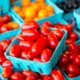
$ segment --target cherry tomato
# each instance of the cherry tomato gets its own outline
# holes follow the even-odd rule
[[[38,39],[34,44],[31,49],[31,51],[32,55],[36,56],[40,54],[42,51],[47,45],[47,38],[46,38],[42,36],[38,38]]]
[[[5,78],[10,78],[13,72],[13,70],[11,66],[6,66],[8,67],[4,67],[2,72],[2,76]]]
[[[33,72],[30,70],[23,70],[23,73],[25,77],[26,77],[33,75],[37,80],[39,76],[37,73]]]
[[[78,66],[72,63],[70,64],[68,64],[67,67],[67,71],[68,73],[72,73],[73,75],[78,76],[80,74],[80,70]]]
[[[11,77],[11,80],[25,80],[25,79],[24,75],[20,72],[14,72]]]
[[[38,62],[42,62],[40,57],[35,57],[33,60],[33,61]]]
[[[2,16],[4,23],[7,23],[11,21],[11,16],[6,14],[5,16],[4,14],[3,18]]]
[[[72,49],[74,50],[71,50],[68,56],[70,62],[72,62],[75,56],[79,55],[79,51],[76,49]]]
[[[20,41],[19,45],[22,50],[30,50],[34,43],[33,41]]]
[[[69,50],[77,49],[78,47],[76,43],[74,42],[73,42],[69,44],[68,47]]]
[[[0,46],[2,46],[2,50],[5,51],[8,47],[10,43],[11,42],[7,39],[3,39],[5,40],[0,41]]]
[[[27,77],[26,80],[37,80],[35,76],[31,75]]]
[[[4,24],[4,22],[1,16],[0,18],[0,29]]]
[[[35,29],[31,30],[27,30],[22,32],[22,35],[25,40],[37,40],[39,36],[39,32]]]
[[[44,62],[48,62],[50,59],[52,55],[52,51],[51,50],[46,48],[46,49],[43,50],[41,54],[41,61]]]
[[[59,63],[63,64],[67,64],[68,62],[68,56],[64,54],[63,54],[60,56]]]
[[[55,36],[57,35],[55,35],[50,32],[50,34],[48,36],[48,40],[50,48],[55,49],[57,46],[59,42],[58,38]]]
[[[6,57],[5,56],[1,56],[0,59],[0,65],[4,62],[6,61]]]
[[[51,77],[49,75],[45,75],[43,78],[43,80],[51,80]]]
[[[76,77],[74,74],[70,73],[67,75],[69,78],[73,78]]]
[[[4,52],[0,49],[0,57],[4,56]]]
[[[22,36],[22,34],[18,34],[16,38],[18,39],[16,40],[23,41],[24,40]]]
[[[74,63],[79,66],[80,66],[80,55],[76,55],[74,58]]]
[[[73,38],[68,38],[67,37],[66,42],[67,45],[73,42],[75,42],[75,39]]]
[[[15,57],[19,57],[21,53],[21,50],[19,45],[17,44],[15,44],[11,46],[9,51],[9,55]]]
[[[64,80],[64,77],[60,70],[52,70],[51,75],[51,80]]]
[[[59,23],[57,23],[52,25],[54,26],[52,27],[57,28],[61,28],[62,29],[64,25],[65,24]]]
[[[41,35],[45,36],[46,37],[50,32],[50,31],[49,27],[45,26],[42,26],[40,30]]]
[[[5,32],[10,31],[10,29],[8,25],[6,24],[4,24],[0,29],[0,33],[4,33]]]
[[[42,23],[42,28],[43,26],[48,27],[52,27],[53,25],[51,22],[47,21]]]
[[[68,33],[72,32],[73,27],[72,26],[71,24],[67,24],[65,25],[64,25],[63,29],[65,29]]]
[[[24,23],[21,28],[23,30],[27,30],[30,29],[28,30],[33,29],[38,29],[39,27],[39,26],[38,22],[34,21],[29,21],[25,23]]]
[[[78,34],[75,32],[70,32],[69,35],[69,37],[74,39],[77,40],[78,38]]]
[[[27,58],[28,51],[25,51],[25,50],[21,52],[20,58],[24,59],[28,59]]]
[[[14,66],[13,65],[11,61],[10,60],[6,60],[6,61],[2,63],[2,67],[12,66],[10,67]]]
[[[56,29],[58,30],[52,30],[51,32],[56,35],[59,40],[62,39],[63,35],[64,37],[64,32],[62,30]]]

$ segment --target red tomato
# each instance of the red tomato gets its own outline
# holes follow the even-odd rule
[[[28,59],[27,58],[28,51],[22,51],[20,57],[20,58],[24,59]]]
[[[65,25],[64,25],[63,29],[65,29],[68,33],[72,32],[73,27],[72,26],[71,24],[67,24]]]
[[[24,40],[22,36],[22,34],[18,34],[16,38],[18,39],[16,40],[23,41]]]
[[[52,70],[51,75],[51,80],[64,80],[64,77],[60,70]]]
[[[76,41],[75,40],[74,38],[67,38],[66,40],[66,44],[69,44]]]
[[[23,35],[24,40],[37,40],[39,36],[39,32],[35,29],[31,30],[27,30],[22,32],[22,37]]]
[[[56,23],[58,24],[53,24],[54,29],[55,28],[62,29],[64,25],[61,23]]]
[[[2,63],[2,67],[12,66],[10,67],[14,66],[13,65],[11,61],[10,60],[6,60],[6,61]]]
[[[76,55],[74,58],[74,63],[79,66],[80,66],[80,55]]]
[[[23,74],[19,72],[14,72],[11,77],[11,80],[25,80],[25,78]]]
[[[49,75],[45,75],[43,78],[43,80],[51,80],[51,77]]]
[[[74,50],[71,50],[68,56],[70,62],[71,61],[72,62],[75,56],[78,55],[79,55],[79,51],[76,49],[72,49]]]
[[[4,22],[2,18],[0,16],[0,29],[4,24]]]
[[[8,67],[4,67],[2,72],[2,76],[5,78],[10,78],[13,72],[13,70],[11,66],[6,66]]]
[[[3,18],[2,16],[4,23],[7,23],[11,21],[11,16],[6,14],[5,16],[4,14]]]
[[[58,30],[52,30],[51,32],[56,35],[59,40],[62,39],[63,35],[64,37],[64,32],[62,30],[56,29]]]
[[[45,36],[46,37],[50,32],[50,31],[49,27],[45,26],[42,26],[40,30],[41,35]]]
[[[0,65],[4,62],[6,61],[6,57],[5,56],[1,56],[0,59]]]
[[[60,56],[59,63],[63,64],[67,64],[68,62],[68,56],[64,54],[63,54]]]
[[[65,53],[68,57],[68,54],[70,54],[70,50],[66,50],[65,52],[64,50],[64,55]]]
[[[3,33],[11,30],[7,24],[4,24],[0,29],[0,33]]]
[[[49,49],[47,48],[43,50],[41,54],[41,61],[44,62],[48,62],[50,59],[52,55],[52,51]]]
[[[70,64],[68,64],[67,67],[67,72],[72,74],[76,76],[78,76],[80,74],[80,70],[78,66],[72,63]]]
[[[0,57],[4,56],[4,52],[0,49]]]
[[[78,47],[76,43],[74,42],[73,42],[69,44],[68,47],[69,50],[78,49]]]
[[[5,51],[8,47],[10,43],[11,42],[7,39],[3,39],[5,40],[0,41],[0,46],[2,46],[2,50]]]
[[[34,43],[33,41],[20,41],[19,45],[22,50],[30,50]]]
[[[33,72],[30,70],[23,70],[23,73],[25,77],[26,77],[33,75],[37,80],[39,76],[38,73]]]
[[[42,23],[42,27],[44,26],[47,27],[45,26],[49,27],[53,27],[53,24],[51,22],[47,21]]]
[[[48,36],[48,40],[50,48],[55,49],[57,46],[59,42],[58,38],[55,36],[57,35],[55,35],[50,32],[50,34]]]
[[[31,52],[32,51],[28,51],[28,53],[26,55],[26,59],[29,60],[33,60],[34,56]]]
[[[77,40],[78,38],[78,34],[75,32],[70,32],[69,35],[69,37],[74,39]]]
[[[76,77],[74,74],[70,73],[67,75],[69,78],[73,78]]]
[[[40,57],[34,57],[33,61],[38,62],[42,62]]]
[[[10,42],[12,42],[14,40],[15,36],[13,36],[10,38]]]
[[[9,51],[9,55],[15,57],[19,57],[21,53],[21,50],[19,45],[17,44],[15,44],[11,46]]]
[[[35,76],[31,75],[27,77],[26,80],[37,80]]]
[[[46,38],[42,36],[38,38],[38,39],[34,44],[31,49],[31,51],[32,55],[37,56],[40,54],[41,54],[42,50],[47,46],[47,38]]]
[[[30,29],[28,30],[35,29],[37,30],[39,27],[39,26],[38,22],[34,21],[29,21],[25,23],[24,23],[21,28],[23,30],[27,30]]]

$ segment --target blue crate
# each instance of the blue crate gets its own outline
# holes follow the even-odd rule
[[[9,11],[10,5],[10,0],[2,0],[4,1],[0,0],[0,6],[2,9],[2,13],[0,10],[0,15],[3,14],[7,13]]]
[[[77,27],[80,31],[80,14],[77,14],[78,10],[80,13],[80,8],[76,9],[73,13],[73,14],[76,20],[77,26]]]
[[[60,8],[56,6],[57,5],[53,3],[49,0],[46,0],[46,3],[54,7],[54,13],[56,13],[48,17],[42,19],[36,20],[37,22],[41,23],[48,20],[49,21],[51,21],[52,18],[54,20],[62,18],[63,13],[64,11],[60,9]],[[21,6],[21,0],[19,0],[11,4],[12,7],[15,5]],[[14,13],[17,18],[18,16],[18,20],[19,18],[23,24],[24,22],[24,21],[17,13],[17,16],[13,10],[13,14]],[[36,0],[31,0],[33,2]]]
[[[63,32],[64,30],[64,35],[62,39],[60,41],[54,52],[54,53],[51,58],[50,61],[49,61],[45,63],[40,62],[36,62],[29,60],[24,60],[19,58],[13,57],[8,55],[8,52],[10,48],[13,44],[19,43],[20,42],[16,39],[12,42],[8,48],[5,53],[6,57],[10,60],[13,61],[13,64],[17,64],[23,69],[27,70],[31,70],[35,72],[42,73],[42,72],[46,74],[50,74],[52,70],[52,68],[54,68],[59,58],[60,57],[65,46],[65,42],[67,35],[67,33],[64,29]],[[53,28],[52,27],[52,29],[53,29]],[[21,34],[21,31],[20,32]]]
[[[11,31],[13,31],[13,33],[16,32],[14,33],[18,33],[18,32],[20,29],[20,27],[22,24],[18,18],[17,19],[13,13],[13,9],[11,7],[9,11],[7,14],[11,16],[13,22],[17,22],[19,24],[19,28],[12,30],[8,31],[5,32],[0,34],[0,36],[6,34],[8,32],[10,35]]]

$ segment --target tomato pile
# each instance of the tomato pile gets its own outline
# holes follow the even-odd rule
[[[21,18],[26,22],[32,20],[36,20],[44,18],[54,14],[54,8],[51,6],[45,3],[45,0],[37,0],[34,2],[29,1],[31,0],[22,0],[22,4],[21,5],[23,6],[19,7],[21,6],[15,6],[14,5],[13,10],[18,13]]]
[[[35,72],[30,71],[32,70],[28,70],[18,71],[19,70],[16,71],[15,72],[11,66],[7,66],[3,68],[2,75],[4,78],[8,78],[10,80],[64,80],[63,74],[58,70],[56,68],[55,70],[53,69],[50,75],[46,75],[42,73],[43,74],[39,74]]]
[[[6,14],[7,15],[1,16],[0,17],[0,33],[4,33],[4,32],[16,29],[19,27],[19,24],[15,22],[13,22],[11,16]]]
[[[11,43],[14,38],[14,36],[12,37],[8,40],[8,39],[1,40],[0,43],[0,65],[4,65],[2,64],[7,60],[4,54],[4,53],[8,47],[10,43]]]
[[[68,45],[68,49],[65,51],[64,51],[59,60],[57,66],[58,64],[58,67],[62,69],[64,72],[65,70],[65,74],[66,73],[68,77],[73,78],[80,75],[80,44],[75,44],[77,43],[73,42]]]
[[[22,33],[17,36],[17,40],[19,40],[19,44],[14,44],[10,47],[9,51],[9,55],[14,57],[18,57],[19,58],[32,60],[34,61],[45,62],[49,61],[52,55],[53,53],[54,55],[54,51],[57,46],[59,42],[62,38],[64,36],[64,32],[63,31],[58,29],[53,30],[49,30],[51,29],[43,24],[40,30],[39,28],[39,24],[37,22],[33,21],[28,21],[28,22],[23,24],[22,27]]]

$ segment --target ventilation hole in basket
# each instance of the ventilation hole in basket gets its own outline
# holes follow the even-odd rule
[[[28,66],[28,69],[31,70],[30,66]]]
[[[40,73],[43,73],[42,69],[40,67],[39,69]]]
[[[18,63],[19,68],[21,68],[19,64]]]

